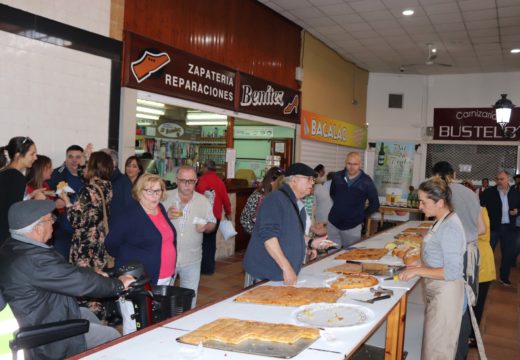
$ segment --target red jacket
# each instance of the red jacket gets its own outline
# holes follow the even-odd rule
[[[214,215],[217,220],[221,220],[222,216],[222,207],[224,207],[225,214],[230,217],[231,213],[231,205],[227,191],[224,183],[217,174],[216,172],[212,171],[208,171],[200,177],[197,183],[196,187],[196,191],[204,195],[206,191],[215,190],[215,197],[213,203],[213,211]]]

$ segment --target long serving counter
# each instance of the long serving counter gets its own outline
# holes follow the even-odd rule
[[[294,316],[297,308],[234,302],[235,295],[222,301],[196,309],[151,327],[73,357],[73,359],[163,359],[266,359],[266,357],[200,347],[178,343],[175,339],[221,317],[231,317],[239,319],[279,323],[298,324]],[[374,316],[366,323],[345,328],[333,328],[325,330],[320,338],[293,359],[298,360],[332,359],[337,360],[350,358],[364,342],[385,347],[385,359],[403,359],[405,329],[407,325],[414,331],[406,331],[408,358],[414,359],[420,357],[420,345],[422,337],[422,315],[424,307],[419,301],[413,304],[414,319],[406,320],[408,296],[417,283],[418,278],[405,282],[391,280],[383,281],[383,277],[378,277],[381,287],[394,289],[393,297],[370,304],[358,302],[352,299],[370,298],[369,290],[349,290],[337,302],[362,306],[372,310]],[[297,287],[317,287],[324,286],[327,280],[336,275],[323,271],[330,267],[344,263],[344,260],[333,260],[341,251],[314,262],[303,268],[298,277]],[[411,221],[390,229],[358,243],[353,247],[372,247],[381,248],[398,233],[407,228],[419,226],[419,221]],[[402,264],[401,259],[387,255],[377,262],[391,264]],[[268,282],[269,285],[280,286],[282,282]]]

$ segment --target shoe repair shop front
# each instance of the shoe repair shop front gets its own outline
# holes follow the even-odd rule
[[[133,154],[144,158],[148,171],[156,172],[167,181],[175,182],[175,172],[179,166],[188,165],[200,170],[205,160],[214,160],[217,165],[217,170],[226,181],[235,216],[235,224],[239,233],[236,237],[236,251],[244,249],[247,244],[247,238],[242,232],[238,219],[248,197],[253,190],[253,181],[260,180],[267,169],[274,165],[285,167],[293,162],[295,130],[299,122],[300,92],[230,68],[150,39],[125,31],[124,41],[123,96],[123,119],[120,134],[120,144],[123,144],[122,160]],[[217,258],[232,255],[235,251],[235,240],[225,241],[217,238]]]

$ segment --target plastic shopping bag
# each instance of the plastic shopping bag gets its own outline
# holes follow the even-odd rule
[[[222,219],[219,226],[219,230],[220,230],[225,240],[227,240],[232,237],[234,237],[237,233],[231,221],[224,219]]]

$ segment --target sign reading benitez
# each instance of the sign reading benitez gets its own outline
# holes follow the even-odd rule
[[[520,130],[512,137],[504,136],[504,132],[500,126],[496,123],[496,116],[494,108],[436,108],[434,111],[434,133],[433,140],[484,141],[509,141],[520,140]],[[520,108],[513,108],[510,121],[505,129],[505,133],[512,133],[520,127]]]

